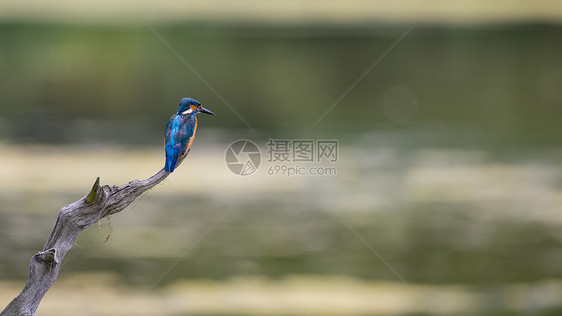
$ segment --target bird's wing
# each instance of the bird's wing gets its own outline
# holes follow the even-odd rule
[[[165,139],[166,143],[165,147],[166,155],[166,160],[165,171],[171,172],[175,169],[179,160],[187,154],[192,143],[196,127],[196,121],[195,117],[187,118],[183,118],[182,116],[174,115],[168,121],[165,132]]]
[[[178,146],[182,144],[176,144],[176,139],[175,135],[179,132],[178,128],[177,115],[175,114],[170,117],[167,123],[165,130],[165,151],[166,155],[165,170],[169,172],[173,172],[176,166],[177,159],[180,152]]]

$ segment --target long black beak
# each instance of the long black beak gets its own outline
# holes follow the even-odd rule
[[[199,112],[211,115],[216,115],[213,112],[203,107],[201,107],[201,110],[200,108]]]

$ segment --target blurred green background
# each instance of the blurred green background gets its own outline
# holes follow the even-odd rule
[[[163,127],[183,96],[192,96],[218,115],[201,118],[193,151],[178,171],[123,212],[86,230],[66,257],[59,278],[38,309],[41,315],[158,315],[267,314],[290,315],[556,315],[562,313],[562,61],[562,10],[558,2],[413,1],[339,1],[263,2],[246,0],[235,4],[219,1],[180,3],[167,1],[81,4],[7,1],[0,5],[0,273],[0,305],[4,306],[18,293],[27,278],[29,258],[41,249],[61,207],[82,197],[98,175],[104,184],[119,184],[152,175],[163,166]],[[270,139],[337,139],[340,145],[336,176],[269,176],[266,141]],[[262,149],[262,167],[254,174],[245,178],[231,173],[223,160],[228,144],[240,138],[254,140]]]

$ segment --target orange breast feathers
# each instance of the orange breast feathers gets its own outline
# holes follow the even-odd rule
[[[185,152],[183,153],[182,153],[181,157],[183,157],[188,153],[191,146],[195,137],[196,132],[197,128],[197,119],[195,116],[195,122],[192,136],[191,137],[188,141]]]

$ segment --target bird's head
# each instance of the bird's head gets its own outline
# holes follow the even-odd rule
[[[177,114],[180,115],[194,115],[198,113],[199,112],[207,114],[214,115],[214,113],[209,110],[204,108],[199,101],[195,100],[191,98],[183,98],[180,102]]]

